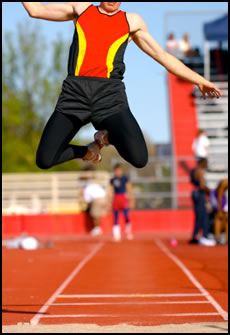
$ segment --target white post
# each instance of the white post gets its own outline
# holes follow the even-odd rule
[[[58,178],[57,174],[54,173],[52,176],[52,211],[53,213],[57,213],[59,201],[58,188]]]
[[[204,67],[204,75],[205,79],[210,80],[210,73],[211,69],[210,58],[210,45],[208,41],[205,41],[205,50]]]

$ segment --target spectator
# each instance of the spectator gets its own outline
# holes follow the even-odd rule
[[[194,53],[192,49],[189,41],[189,37],[188,34],[184,34],[183,39],[178,42],[178,48],[180,53],[179,57],[182,59],[189,57],[189,58],[194,56]]]
[[[167,41],[166,42],[166,48],[169,53],[175,56],[177,55],[178,46],[178,42],[176,41],[173,33],[172,32],[169,36]]]
[[[200,129],[198,132],[197,136],[193,142],[192,147],[192,149],[197,160],[198,161],[201,159],[205,158],[208,159],[209,140],[207,136],[205,131]]]
[[[224,231],[225,229],[226,237],[227,242],[228,240],[228,178],[222,180],[218,186],[216,192],[217,190],[217,212],[215,218],[215,236],[217,243],[220,243],[220,235],[223,229]]]
[[[207,159],[203,158],[199,162],[197,167],[191,171],[191,182],[196,188],[192,193],[192,198],[194,206],[195,218],[195,223],[191,241],[190,244],[196,244],[198,243],[205,246],[214,246],[216,242],[208,239],[209,229],[209,217],[206,208],[206,195],[211,193],[205,182],[204,176],[208,163]],[[198,238],[198,233],[199,235],[201,229],[203,232],[203,236],[200,238]]]
[[[97,183],[95,178],[93,175],[92,178],[88,180],[88,181],[85,187],[83,188],[82,192],[82,196],[84,200],[84,201],[87,205],[86,212],[87,216],[88,214],[92,220],[93,224],[93,228],[91,232],[92,236],[97,236],[101,234],[102,232],[100,225],[101,223],[101,218],[106,215],[107,210],[106,201],[106,193],[102,186]]]
[[[201,57],[200,50],[197,46],[195,49],[194,47],[194,57],[199,58]]]
[[[121,235],[120,227],[118,223],[119,211],[123,211],[125,217],[126,227],[126,235],[129,240],[133,239],[132,229],[130,220],[129,213],[130,208],[134,208],[134,200],[133,196],[132,185],[127,177],[123,174],[123,170],[120,164],[117,164],[114,169],[114,176],[110,182],[111,187],[110,188],[110,197],[111,199],[113,194],[112,206],[114,218],[113,231],[113,236],[115,241],[120,241]]]

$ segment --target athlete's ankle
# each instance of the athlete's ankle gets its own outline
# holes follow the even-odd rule
[[[95,163],[99,163],[101,160],[100,148],[98,144],[95,142],[93,142],[88,145],[87,144],[88,150],[84,157],[83,156],[83,160],[92,160],[94,164]]]
[[[102,134],[102,138],[104,145],[109,145],[110,144],[108,138],[109,134],[107,130],[102,130],[101,133]]]
[[[107,132],[104,137],[104,141],[105,145],[110,145],[108,137],[109,136],[108,132]]]
[[[108,135],[109,135],[107,130],[101,130],[97,132],[94,136],[95,141],[99,146],[101,150],[104,146],[108,146],[110,144],[109,142]]]
[[[83,160],[89,160],[91,158],[92,154],[89,150],[89,148],[87,152],[83,158]]]

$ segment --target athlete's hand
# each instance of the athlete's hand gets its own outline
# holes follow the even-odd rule
[[[198,85],[198,87],[200,90],[203,96],[204,101],[206,98],[206,93],[211,99],[215,98],[219,99],[218,98],[223,95],[222,94],[220,90],[213,84],[211,82],[207,81],[207,83],[205,85],[201,84]]]
[[[129,198],[129,208],[131,209],[135,209],[135,201],[132,197],[130,200]]]
[[[113,212],[112,211],[112,202],[110,201],[108,201],[106,207],[106,209],[107,213]]]

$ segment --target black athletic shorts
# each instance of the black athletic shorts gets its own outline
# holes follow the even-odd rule
[[[62,113],[78,117],[84,124],[91,122],[97,130],[99,124],[105,119],[115,114],[129,109],[129,107],[124,84],[120,79],[113,79],[90,77],[83,77],[69,76],[63,81],[62,91],[60,95],[56,106],[56,110]]]

